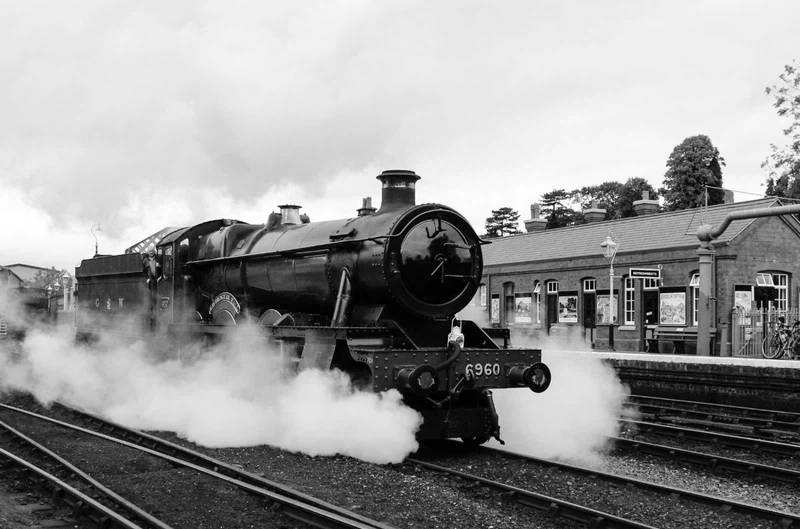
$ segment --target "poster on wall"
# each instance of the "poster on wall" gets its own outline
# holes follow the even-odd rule
[[[577,295],[570,295],[568,296],[559,296],[559,315],[558,319],[559,323],[577,323],[578,319],[577,308]]]
[[[515,295],[515,323],[531,323],[531,313],[532,299],[531,294],[526,294]]]
[[[751,289],[746,291],[735,291],[735,302],[734,307],[736,311],[743,312],[748,312],[751,310],[753,299],[753,293]]]
[[[609,295],[597,295],[596,312],[596,324],[603,324],[607,325],[611,323],[617,324],[616,308],[617,306],[617,294],[610,298]]]
[[[491,323],[495,323],[499,324],[500,320],[500,301],[499,296],[492,296],[491,301]]]
[[[663,325],[686,325],[686,296],[685,292],[679,292],[669,293],[661,292],[660,297],[659,310],[660,318],[659,323]]]

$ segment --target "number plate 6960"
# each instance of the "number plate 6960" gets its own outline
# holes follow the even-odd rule
[[[477,363],[479,364],[466,364],[465,373],[468,378],[473,378],[479,376],[499,376],[501,372],[501,368],[499,363],[487,363],[483,364]]]

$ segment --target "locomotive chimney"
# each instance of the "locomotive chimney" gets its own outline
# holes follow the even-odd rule
[[[280,210],[281,220],[281,225],[294,225],[301,224],[301,217],[299,211],[301,206],[297,205],[279,205]]]
[[[383,172],[377,177],[382,183],[382,195],[381,206],[377,213],[379,214],[388,211],[404,207],[415,206],[415,184],[421,177],[417,175],[414,171],[406,170],[389,170]]]

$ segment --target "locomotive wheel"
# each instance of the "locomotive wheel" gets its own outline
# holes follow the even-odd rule
[[[490,436],[480,436],[478,437],[462,437],[461,439],[464,444],[471,446],[479,446],[486,443],[490,438]]]

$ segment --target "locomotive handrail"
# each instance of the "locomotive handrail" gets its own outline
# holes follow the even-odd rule
[[[323,244],[294,249],[288,249],[257,253],[253,254],[245,254],[233,256],[227,256],[201,260],[187,261],[186,266],[213,264],[234,261],[244,261],[256,259],[270,259],[297,256],[304,256],[327,250],[344,245],[357,244],[370,241],[377,242],[382,239],[389,239],[399,237],[399,234],[394,235],[385,235],[356,239],[336,241]]]

